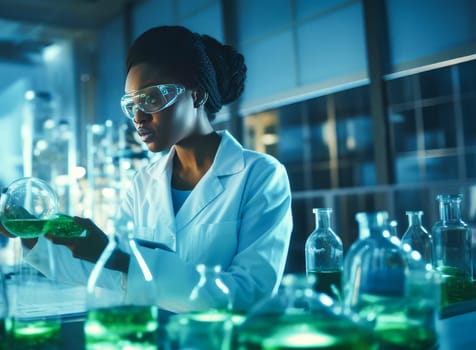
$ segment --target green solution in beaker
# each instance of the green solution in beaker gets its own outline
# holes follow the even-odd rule
[[[5,317],[7,318],[1,318],[0,321],[0,349],[10,349],[11,347],[10,345],[12,334],[11,335],[12,329],[12,322],[10,317]]]
[[[337,318],[335,319],[316,320],[314,315],[293,314],[288,314],[277,318],[272,315],[260,318],[259,323],[255,321],[252,328],[238,330],[238,350],[288,350],[292,349],[315,350],[319,349],[334,350],[363,350],[376,349],[377,347],[374,336],[369,329],[352,324],[349,320]]]
[[[14,349],[19,350],[27,349],[56,348],[59,344],[61,325],[60,320],[56,318],[50,319],[32,320],[14,319],[13,324],[13,337]]]
[[[156,306],[122,306],[116,307],[88,310],[87,317],[84,325],[86,348],[88,350],[119,349],[129,349],[156,350],[158,342],[158,310]]]

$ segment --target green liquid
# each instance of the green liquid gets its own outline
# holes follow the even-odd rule
[[[472,278],[468,276],[463,270],[453,267],[444,266],[436,268],[441,274],[442,279],[441,288],[441,301],[440,305],[443,307],[449,305],[460,302],[476,299],[476,285],[472,282]]]
[[[10,318],[2,318],[4,319],[0,319],[0,348],[1,350],[5,349],[9,349],[12,347],[9,345],[11,342],[11,333],[12,323]]]
[[[59,319],[45,320],[19,320],[17,319],[13,321],[13,335],[14,349],[22,350],[25,349],[37,349],[43,347],[47,348],[49,346],[56,348],[59,342],[61,326]]]
[[[3,226],[12,234],[22,238],[33,238],[38,237],[47,233],[50,233],[55,236],[60,237],[71,237],[80,236],[84,229],[74,221],[72,217],[62,214],[57,214],[54,218],[46,220],[44,219],[3,219],[2,222]]]
[[[75,222],[72,217],[64,214],[57,214],[55,218],[49,219],[46,223],[44,231],[52,234],[57,237],[76,237],[81,235],[84,230],[84,228]]]
[[[330,296],[334,298],[336,297],[336,293],[331,286],[333,285],[337,290],[337,291],[341,292],[342,270],[334,271],[312,271],[312,270],[307,273],[315,275],[317,280],[314,289],[318,292],[325,293]]]
[[[8,231],[10,233],[16,236],[23,238],[33,238],[38,237],[46,233],[45,227],[47,220],[35,219],[3,219],[2,224]]]
[[[240,324],[242,320],[239,315],[234,316],[229,312],[225,310],[210,310],[206,312],[197,312],[180,314],[172,317],[167,326],[167,332],[168,340],[172,349],[199,349],[214,350],[229,349],[232,341],[233,323]]]
[[[435,328],[435,316],[436,310],[434,305],[423,303],[419,299],[413,302],[409,302],[404,298],[382,296],[367,294],[362,294],[358,315],[363,320],[371,320],[373,324],[373,330],[384,349],[388,347],[395,350],[402,349],[429,349],[437,343],[437,336]]]
[[[249,325],[244,324],[242,328],[238,330],[238,350],[285,350],[296,349],[315,350],[319,349],[336,350],[363,350],[376,349],[377,344],[370,330],[356,325],[347,320],[336,317],[323,318],[318,321],[319,315],[305,314],[296,315],[290,314],[286,314],[280,317],[271,315],[262,317],[258,320],[254,320]]]
[[[158,309],[154,306],[125,306],[121,307],[98,309],[88,311],[87,317],[84,325],[86,349],[91,350],[126,349],[130,349],[153,350],[157,349],[158,339]]]

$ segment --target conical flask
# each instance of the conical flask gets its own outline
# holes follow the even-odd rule
[[[375,339],[370,329],[353,321],[340,312],[341,308],[334,300],[324,293],[317,293],[313,288],[315,281],[315,275],[295,274],[288,274],[283,277],[281,285],[277,293],[253,307],[250,311],[245,321],[237,330],[237,345],[234,349],[246,350],[263,349],[352,349],[356,350],[365,349],[376,349]]]
[[[406,243],[413,251],[420,253],[421,257],[426,265],[432,267],[434,262],[433,259],[433,241],[432,237],[424,227],[422,224],[423,211],[405,211],[408,218],[408,227],[402,236],[401,243],[403,247]]]
[[[152,274],[137,247],[135,240],[134,225],[130,222],[120,222],[115,234],[109,237],[109,242],[92,271],[87,285],[87,305],[88,309],[84,327],[86,350],[115,349],[158,349],[158,314],[156,286]],[[116,267],[112,262],[126,258],[127,266],[136,265],[138,273],[133,278],[133,283],[128,281],[129,277],[124,271],[111,271]],[[111,279],[116,281],[117,288],[109,287]]]
[[[462,198],[462,194],[452,195],[445,195],[441,194],[436,197],[439,203],[439,221],[434,224],[432,228],[432,232],[435,248],[435,261],[436,269],[441,273],[442,279],[442,291],[441,300],[442,306],[475,298],[472,289],[473,270],[472,263],[472,242],[471,231],[467,224],[462,220],[461,208]]]
[[[233,324],[232,313],[232,301],[229,289],[220,277],[221,270],[221,266],[217,265],[213,266],[208,266],[204,264],[200,264],[195,267],[199,275],[199,281],[192,290],[189,297],[191,311],[186,313],[179,314],[171,317],[167,325],[167,335],[170,349],[220,350],[232,350],[231,344]]]
[[[305,244],[306,273],[316,275],[317,281],[315,287],[316,291],[325,293],[332,297],[340,298],[343,263],[343,245],[341,240],[337,234],[333,231],[330,225],[331,208],[316,208],[312,210],[315,215],[315,229],[308,237]]]

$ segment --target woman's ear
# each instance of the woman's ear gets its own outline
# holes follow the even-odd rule
[[[202,89],[195,89],[192,94],[193,95],[194,103],[194,107],[197,108],[205,104],[208,98],[208,93]]]

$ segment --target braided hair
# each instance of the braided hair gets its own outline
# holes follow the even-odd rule
[[[209,93],[205,108],[211,121],[214,116],[223,106],[236,100],[243,92],[247,69],[242,55],[229,45],[225,45],[210,36],[195,33],[182,26],[160,26],[149,29],[138,37],[129,49],[126,61],[126,74],[135,64],[146,63],[156,67],[164,68],[177,77],[181,83],[190,88],[200,88]]]

